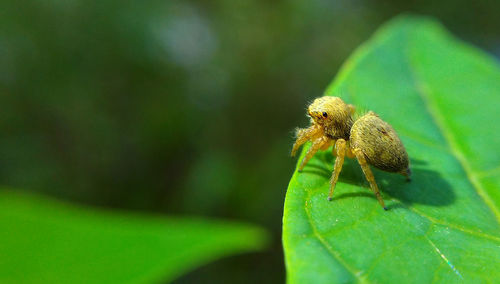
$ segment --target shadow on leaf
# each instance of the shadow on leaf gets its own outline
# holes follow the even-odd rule
[[[420,160],[412,160],[412,182],[407,182],[404,177],[398,174],[390,173],[379,170],[372,166],[371,167],[378,185],[383,194],[388,195],[400,201],[406,205],[411,205],[415,203],[436,206],[446,206],[452,204],[455,199],[455,195],[450,185],[438,172],[423,168],[428,162]],[[364,176],[359,165],[355,159],[346,159],[339,178],[339,182],[348,183],[366,188],[368,192],[355,192],[340,194],[333,197],[333,201],[345,198],[367,197],[375,199],[375,195],[371,192],[368,182]],[[329,151],[316,154],[328,167],[317,165],[307,165],[302,172],[317,174],[329,180],[333,171],[334,158]],[[394,204],[388,209],[402,207],[401,205]]]

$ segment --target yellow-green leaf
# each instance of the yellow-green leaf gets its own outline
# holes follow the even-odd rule
[[[10,191],[0,191],[0,283],[160,283],[168,282],[201,265],[224,256],[262,249],[267,241],[267,235],[259,228],[249,225],[196,218],[175,218],[158,215],[107,211],[73,205],[33,195],[15,193]]]

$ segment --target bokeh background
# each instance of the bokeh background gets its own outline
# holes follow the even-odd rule
[[[272,246],[264,252],[230,257],[205,266],[179,279],[177,283],[283,283],[285,276],[281,239],[281,218],[286,187],[295,163],[289,156],[295,127],[308,125],[304,112],[307,102],[320,95],[337,72],[343,61],[385,21],[403,12],[417,13],[435,17],[457,36],[500,57],[500,1],[378,1],[374,0],[244,1],[223,0],[205,1],[153,1],[29,0],[31,1],[0,1],[0,185],[37,192],[73,202],[103,207],[176,215],[203,216],[254,223],[266,228],[272,235]]]

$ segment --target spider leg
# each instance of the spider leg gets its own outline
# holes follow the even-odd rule
[[[406,181],[409,182],[411,181],[411,171],[409,167],[408,168],[402,171],[401,174],[406,177]]]
[[[318,150],[324,147],[325,143],[330,143],[329,139],[325,137],[322,137],[315,140],[304,157],[299,167],[298,171],[301,172],[304,167],[307,163],[314,155]]]
[[[354,149],[353,151],[359,163],[366,178],[370,184],[371,189],[375,194],[378,201],[385,211],[387,209],[384,202],[382,198],[374,177],[369,165],[366,160],[364,155],[361,151],[360,149]]]
[[[335,141],[331,139],[327,139],[327,143],[326,141],[322,146],[320,150],[327,151],[330,146],[335,144]]]
[[[347,104],[348,107],[352,115],[355,113],[355,106],[351,105],[352,104]]]
[[[297,129],[296,134],[297,139],[296,140],[293,146],[293,148],[291,152],[291,156],[294,157],[297,151],[304,143],[313,138],[318,134],[318,128],[314,126],[304,129]]]
[[[330,189],[328,197],[328,200],[331,201],[336,184],[343,165],[345,155],[346,151],[346,141],[343,139],[338,139],[335,144],[335,146],[333,152],[336,153],[336,158],[334,166],[334,170],[333,170],[331,179],[330,180]]]
[[[354,159],[355,155],[351,149],[349,141],[347,141],[346,154],[347,157],[352,159],[353,157]]]

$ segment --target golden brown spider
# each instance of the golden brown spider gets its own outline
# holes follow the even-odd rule
[[[311,127],[304,129],[296,129],[296,139],[291,154],[295,155],[299,147],[309,140],[312,144],[299,166],[299,173],[318,150],[325,150],[334,145],[332,152],[336,157],[334,168],[330,182],[330,191],[327,199],[331,202],[334,189],[343,165],[345,155],[350,158],[356,157],[368,182],[378,201],[383,208],[387,211],[369,164],[388,172],[400,173],[410,180],[410,172],[408,155],[401,141],[392,127],[381,119],[372,110],[354,121],[353,116],[355,110],[354,106],[347,104],[341,99],[337,97],[324,96],[316,99],[308,108],[308,114],[311,118]]]

